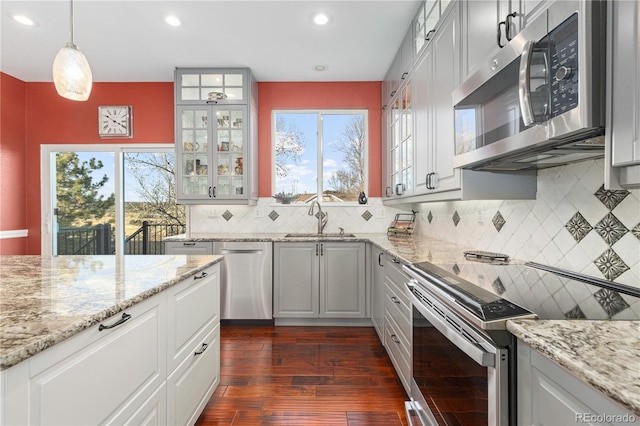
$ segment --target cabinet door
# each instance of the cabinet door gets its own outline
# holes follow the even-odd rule
[[[220,320],[220,262],[174,286],[167,290],[167,342],[168,372],[171,373],[182,360],[189,355],[193,347],[198,345],[202,339],[200,335],[205,327],[218,324]]]
[[[247,149],[247,107],[213,107],[213,113],[215,120],[214,130],[215,138],[215,150],[213,154],[215,166],[213,173],[213,183],[214,187],[213,198],[217,200],[226,199],[239,199],[246,198],[245,160]]]
[[[329,318],[366,318],[365,293],[365,244],[361,243],[323,242],[320,246],[321,269],[320,274],[320,317]]]
[[[30,419],[33,424],[93,425],[113,422],[117,419],[130,418],[136,411],[162,384],[166,376],[166,335],[164,293],[153,297],[124,311],[132,317],[127,321],[113,328],[100,330],[95,326],[75,336],[63,345],[57,345],[29,360],[31,375],[29,382]],[[103,322],[104,325],[113,325],[123,317],[121,313]]]
[[[206,330],[206,336],[194,346],[190,347],[189,354],[167,379],[167,425],[194,425],[220,381],[220,324],[210,325]]]
[[[214,148],[212,143],[214,135],[210,124],[212,120],[212,108],[205,106],[199,107],[176,107],[176,161],[177,195],[178,202],[210,200],[212,196],[213,182],[210,169],[213,165],[209,151]]]
[[[319,243],[275,243],[274,248],[274,317],[307,318],[318,318],[319,310]]]
[[[170,255],[212,255],[212,242],[195,242],[191,241],[179,242],[175,242],[165,242],[165,254]]]
[[[226,69],[178,68],[175,73],[175,98],[177,104],[232,104],[236,103],[247,104],[247,90],[248,78],[246,69]]]
[[[450,12],[437,30],[432,41],[433,59],[433,73],[431,74],[432,94],[430,101],[433,126],[431,156],[433,163],[431,172],[435,173],[431,182],[434,192],[452,190],[460,188],[460,170],[453,167],[454,149],[454,113],[452,97],[452,93],[460,83],[460,46],[459,3],[454,5]]]
[[[415,194],[422,194],[428,192],[426,180],[429,173],[433,172],[432,144],[433,140],[433,131],[432,112],[434,99],[432,94],[433,86],[432,82],[433,74],[433,50],[431,44],[427,49],[412,74],[414,93],[414,102],[413,100],[415,129],[414,142],[415,146],[414,150],[415,154],[414,160],[415,168]]]
[[[463,28],[465,28],[463,53],[464,51],[464,74],[465,78],[472,74],[478,66],[488,60],[499,48],[497,42],[498,23],[505,19],[500,14],[501,12],[499,2],[495,0],[475,0],[464,2],[464,13]],[[502,42],[505,44],[506,40],[503,35]]]
[[[611,70],[611,123],[610,129],[612,142],[612,166],[624,166],[640,164],[640,49],[639,45],[640,37],[640,6],[637,1],[615,1],[610,5],[611,15],[609,19],[611,30],[612,65]]]

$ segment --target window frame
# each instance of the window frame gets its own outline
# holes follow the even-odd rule
[[[317,176],[323,176],[323,165],[324,159],[323,144],[324,146],[322,119],[323,115],[351,115],[362,114],[364,121],[364,132],[365,136],[364,153],[364,184],[365,192],[368,198],[369,180],[369,150],[370,146],[369,127],[369,110],[365,108],[347,109],[306,108],[284,109],[272,109],[271,114],[271,192],[275,194],[276,182],[276,156],[275,143],[277,127],[277,114],[317,114],[317,151],[316,155],[317,163]],[[319,197],[319,202],[324,206],[354,206],[361,205],[356,201],[332,202],[322,202],[321,190],[327,190],[322,187],[323,179],[317,179],[316,193]],[[296,203],[286,204],[276,203],[275,200],[270,204],[280,207],[304,207],[308,208],[309,203]]]
[[[115,224],[117,231],[115,235],[115,255],[124,255],[125,243],[125,233],[118,231],[124,229],[124,195],[123,168],[124,154],[128,152],[175,152],[175,145],[164,143],[146,143],[144,144],[41,144],[40,161],[41,185],[40,191],[41,201],[41,254],[44,256],[53,254],[53,226],[54,220],[53,216],[52,195],[55,191],[56,180],[50,178],[55,170],[55,158],[51,155],[55,152],[69,151],[80,152],[108,152],[114,154],[115,192],[116,197],[115,204]]]

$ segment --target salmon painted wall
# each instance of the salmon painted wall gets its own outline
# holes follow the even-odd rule
[[[16,254],[39,254],[41,250],[40,163],[40,146],[44,144],[157,143],[174,143],[174,103],[172,82],[148,83],[94,83],[90,99],[85,102],[74,102],[58,96],[52,83],[26,83],[2,73],[2,113],[1,128],[3,153],[0,173],[2,181],[2,190],[0,230],[17,227],[30,231],[27,239],[8,240],[7,249]],[[321,109],[325,108],[364,109],[369,110],[369,197],[381,196],[381,82],[296,83],[259,82],[259,193],[261,197],[271,197],[271,109]],[[133,105],[134,138],[123,140],[102,140],[97,135],[97,110],[99,105]],[[5,143],[12,157],[5,162]],[[19,245],[9,248],[9,243]],[[6,254],[3,243],[2,253]]]
[[[271,182],[271,163],[272,159],[271,130],[271,111],[275,109],[328,109],[332,108],[349,109],[368,109],[369,139],[369,167],[368,176],[369,184],[368,197],[381,197],[381,82],[262,82],[258,84],[259,90],[258,100],[259,110],[259,197],[272,197]]]
[[[26,250],[26,254],[39,254],[41,250],[40,165],[40,146],[46,144],[89,144],[174,143],[174,111],[173,82],[151,83],[94,83],[89,101],[83,102],[70,101],[59,96],[52,83],[26,83],[26,101],[25,105],[26,127],[25,137],[26,157],[24,162],[27,169],[26,202],[29,207],[26,212],[26,220],[29,231]],[[124,140],[114,139],[100,139],[98,135],[98,109],[99,105],[133,105],[133,138]]]
[[[26,210],[25,183],[26,174],[25,165],[25,96],[26,84],[22,81],[0,72],[0,231],[11,231],[27,229],[25,210]],[[23,254],[26,250],[27,239],[23,238],[13,238],[9,239],[0,239],[0,255]]]

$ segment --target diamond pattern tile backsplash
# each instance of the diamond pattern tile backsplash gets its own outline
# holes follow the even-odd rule
[[[634,286],[640,288],[640,190],[605,190],[603,185],[604,167],[603,160],[593,160],[538,171],[538,192],[536,200],[508,200],[443,202],[413,205],[419,212],[415,233],[449,241],[476,249],[506,253],[515,259],[538,262]],[[598,300],[608,313],[613,312],[621,305],[614,296],[603,293]],[[451,220],[454,215],[459,217],[457,225]],[[581,313],[567,310],[567,314],[578,315]]]
[[[308,215],[309,205],[283,205],[275,203],[272,198],[260,198],[256,206],[214,206],[196,205],[188,206],[188,226],[190,235],[218,233],[272,233],[317,232],[317,209],[315,217]],[[386,233],[388,227],[396,213],[404,213],[404,211],[383,206],[381,198],[369,197],[367,205],[330,206],[322,205],[323,213],[328,214],[328,221],[324,232],[339,232],[340,227],[344,228],[345,232],[354,233]]]

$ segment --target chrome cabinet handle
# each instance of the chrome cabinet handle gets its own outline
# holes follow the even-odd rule
[[[202,279],[208,276],[208,273],[207,273],[203,271],[200,276],[194,276],[194,280]]]
[[[397,260],[398,259],[392,257],[391,260],[393,263],[400,264],[401,262]]]
[[[400,79],[401,77],[401,80],[407,79],[405,78],[408,76],[408,72],[404,72],[401,76]]]
[[[391,339],[394,343],[398,344],[402,343],[400,341],[394,333],[392,336],[391,334]]]
[[[378,256],[378,262],[379,266],[383,267],[384,266],[381,262],[381,256],[385,254],[382,252],[380,252]]]
[[[183,246],[194,246],[197,244],[194,242],[183,242]]]
[[[195,351],[194,354],[194,356],[196,356],[200,355],[205,352],[208,346],[208,344],[206,343],[202,343],[201,348],[199,351]]]
[[[507,41],[511,41],[513,37],[512,38],[510,34],[511,32],[511,26],[513,25],[512,20],[512,18],[516,18],[517,14],[516,12],[511,12],[513,13],[508,14],[505,19],[506,24],[505,25],[505,34]]]
[[[497,30],[497,44],[499,48],[502,48],[506,45],[501,43],[502,35],[501,26],[503,26],[503,24],[506,28],[506,22],[504,21],[502,21],[498,23]]]
[[[425,41],[430,41],[432,36],[434,35],[436,31],[434,30],[430,30],[425,36]]]
[[[114,323],[110,325],[108,325],[100,324],[99,328],[97,330],[102,331],[106,329],[111,329],[116,327],[124,323],[130,319],[132,318],[130,314],[123,313],[121,318]]]
[[[321,256],[325,255],[323,253],[323,244],[320,244],[320,254]]]
[[[393,296],[389,299],[391,299],[391,301],[397,304],[400,304],[400,300],[395,296]]]
[[[317,244],[315,244],[315,255],[318,256],[319,252],[319,245]]]

